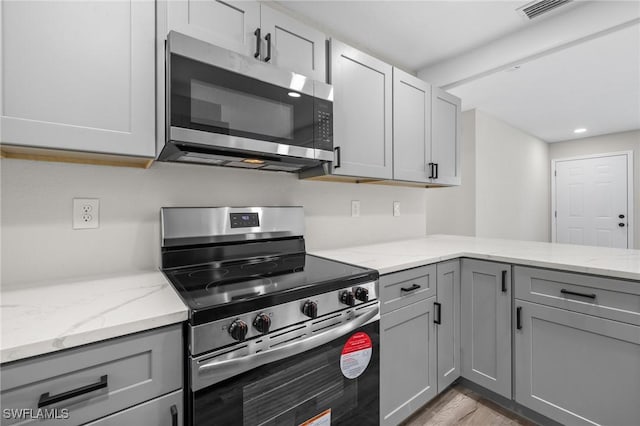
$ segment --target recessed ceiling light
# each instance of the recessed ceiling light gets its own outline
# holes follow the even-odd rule
[[[290,92],[287,94],[291,97],[298,98],[301,96],[300,93],[294,92]]]
[[[577,134],[586,132],[588,130],[585,128],[576,128],[573,132]]]

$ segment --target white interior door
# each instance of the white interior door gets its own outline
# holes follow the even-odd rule
[[[556,242],[608,247],[629,248],[629,208],[630,204],[628,185],[628,162],[627,155],[622,154],[591,158],[555,161]]]

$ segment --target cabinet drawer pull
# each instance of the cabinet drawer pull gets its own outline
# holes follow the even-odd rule
[[[587,298],[594,299],[596,298],[596,294],[592,293],[590,294],[575,292],[568,290],[564,289],[560,289],[562,294],[578,296]]]
[[[502,272],[502,277],[501,288],[502,292],[507,292],[507,272],[508,271],[504,270]]]
[[[435,313],[438,315],[434,315],[434,323],[440,325],[441,323],[441,313],[442,307],[441,303],[435,302],[434,303],[434,308],[438,307]]]
[[[267,54],[265,58],[264,59],[265,62],[269,62],[271,58],[271,33],[268,33],[265,37],[266,42],[267,40]]]
[[[516,328],[519,330],[523,329],[522,328],[522,317],[521,319],[522,313],[522,307],[517,307],[516,310]]]
[[[108,375],[102,375],[99,382],[81,387],[76,389],[61,393],[57,395],[50,396],[48,392],[41,395],[39,399],[37,407],[40,408],[85,394],[108,387]]]
[[[172,405],[170,408],[171,418],[171,425],[174,426],[178,426],[178,412],[177,407],[176,405]]]
[[[257,28],[254,33],[254,34],[256,37],[256,52],[254,53],[254,57],[259,59],[261,47],[261,29],[259,28]]]
[[[407,288],[402,287],[401,290],[401,291],[406,292],[410,292],[418,289],[422,287],[421,286],[417,284],[413,284],[411,287]]]

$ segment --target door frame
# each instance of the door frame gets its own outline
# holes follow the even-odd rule
[[[621,151],[617,152],[603,153],[563,158],[551,159],[551,223],[552,243],[557,243],[557,219],[555,215],[556,207],[556,162],[579,160],[625,155],[627,159],[627,212],[628,246],[629,250],[634,248],[634,191],[633,184],[633,151]]]

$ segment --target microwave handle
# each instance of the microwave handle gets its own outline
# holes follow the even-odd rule
[[[244,372],[262,365],[277,361],[306,351],[323,345],[330,342],[359,328],[379,315],[379,306],[377,303],[372,309],[353,319],[337,327],[299,341],[292,342],[269,350],[238,358],[218,361],[214,360],[197,367],[197,376],[219,375],[221,372],[227,377]]]
[[[255,30],[254,34],[256,37],[256,51],[254,54],[254,58],[258,58],[260,57],[261,45],[261,30],[259,27]]]

